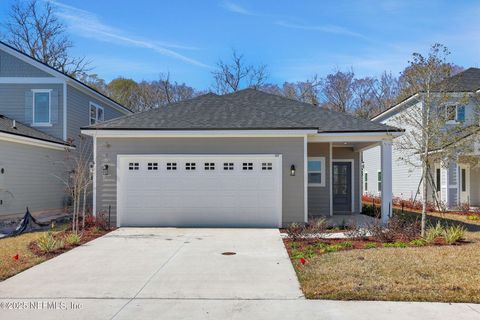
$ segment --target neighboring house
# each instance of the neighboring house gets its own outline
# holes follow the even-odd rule
[[[438,200],[449,208],[454,208],[466,202],[472,206],[480,206],[480,169],[470,166],[469,162],[465,161],[464,155],[459,154],[456,161],[434,164],[431,173],[436,186],[434,191],[430,185],[428,194],[436,194]],[[478,125],[478,117],[476,113],[478,109],[480,89],[480,68],[470,68],[446,80],[446,89],[449,93],[449,102],[437,107],[446,115],[447,125],[456,125],[461,124],[465,126]],[[393,195],[405,199],[421,199],[421,168],[410,165],[401,159],[402,155],[401,151],[396,149],[394,141],[393,160]],[[376,147],[363,152],[364,169],[363,174],[363,194],[381,195],[382,174],[380,166],[380,148]],[[419,94],[415,94],[373,118],[375,122],[391,125],[398,125],[395,118],[409,108],[422,108],[422,103]],[[480,151],[478,143],[474,146],[472,155],[476,157],[480,156]],[[411,156],[409,161],[420,163],[420,155],[416,157]]]
[[[65,158],[65,150],[79,141],[80,127],[97,123],[131,113],[129,110],[84,84],[0,42],[0,217],[24,213],[27,205],[32,212],[59,211],[64,209],[65,201],[65,186],[60,178],[64,178],[66,173]]]
[[[391,147],[393,138],[402,134],[402,130],[252,89],[248,89],[221,96],[211,93],[156,109],[109,121],[83,129],[82,133],[93,137],[95,146],[94,212],[111,210],[111,221],[118,226],[221,226],[244,227],[276,227],[295,222],[306,222],[309,216],[326,216],[338,214],[355,214],[361,212],[361,151],[381,143],[383,152],[384,190],[382,218],[387,221],[391,207]]]

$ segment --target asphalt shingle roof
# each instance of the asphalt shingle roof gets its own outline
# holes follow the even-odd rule
[[[400,129],[363,119],[357,118],[351,115],[329,110],[283,97],[252,89],[246,89],[231,94],[219,95],[211,93],[155,109],[110,120],[84,129],[111,130],[115,129],[134,130],[224,130],[241,129],[245,130],[278,129],[315,129],[321,132],[400,131]]]
[[[17,121],[15,123],[15,128],[13,125],[13,120],[5,116],[0,115],[0,132],[21,136],[35,139],[50,142],[56,143],[64,145],[69,145],[64,141],[62,140],[47,134],[43,132],[31,127]]]
[[[453,92],[472,92],[476,91],[480,89],[480,68],[475,68],[471,67],[441,82],[439,86],[445,86],[441,89]]]

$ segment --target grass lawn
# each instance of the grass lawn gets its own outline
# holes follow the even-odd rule
[[[35,265],[47,260],[47,256],[38,256],[29,250],[29,244],[33,241],[37,240],[40,236],[47,232],[35,232],[19,235],[19,236],[0,239],[0,281],[1,281]],[[20,256],[16,261],[13,257],[18,254]]]
[[[307,298],[318,299],[363,300],[433,301],[444,302],[469,302],[480,303],[480,232],[467,232],[466,237],[472,243],[449,246],[434,246],[399,248],[387,248],[363,249],[333,252],[311,257],[303,266],[298,260],[292,259],[303,290]],[[453,221],[467,223],[470,230],[480,226],[478,221],[463,221],[464,217],[452,216],[445,217],[435,217],[434,221],[438,219],[447,219],[449,224]]]
[[[56,231],[52,231],[52,235],[58,240],[62,240],[62,246],[48,253],[41,251],[35,243],[42,235],[45,235],[49,232],[36,232],[28,233],[13,237],[4,238],[0,239],[0,282],[31,267],[72,249],[77,246],[92,240],[109,232],[96,228],[90,228],[81,232],[81,238],[79,243],[71,244],[66,243],[65,238],[70,233],[62,226]],[[14,258],[18,253],[18,259]]]

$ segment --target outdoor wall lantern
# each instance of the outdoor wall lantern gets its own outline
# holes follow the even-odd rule
[[[290,168],[290,174],[291,176],[295,176],[295,172],[296,170],[295,165],[292,164]]]
[[[109,168],[108,164],[104,164],[102,168],[102,171],[104,176],[108,175],[108,172]]]

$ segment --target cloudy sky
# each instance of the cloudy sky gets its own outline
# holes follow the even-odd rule
[[[267,64],[270,75],[270,82],[278,83],[303,80],[317,73],[322,76],[337,68],[346,69],[351,67],[360,76],[377,75],[386,70],[398,74],[406,65],[412,52],[426,52],[431,44],[438,42],[445,44],[452,52],[451,61],[463,66],[480,66],[480,1],[395,1],[391,0],[379,1],[290,1],[284,0],[258,1],[236,0],[216,1],[212,0],[192,1],[179,0],[171,1],[138,0],[134,1],[94,0],[60,0],[54,1],[75,45],[72,54],[87,56],[92,62],[93,72],[107,80],[123,75],[138,80],[152,80],[158,78],[159,73],[170,72],[174,80],[187,83],[199,89],[206,89],[212,84],[211,72],[219,58],[227,59],[233,48],[243,53],[249,62]],[[5,21],[11,0],[1,0],[0,5],[0,21]]]

